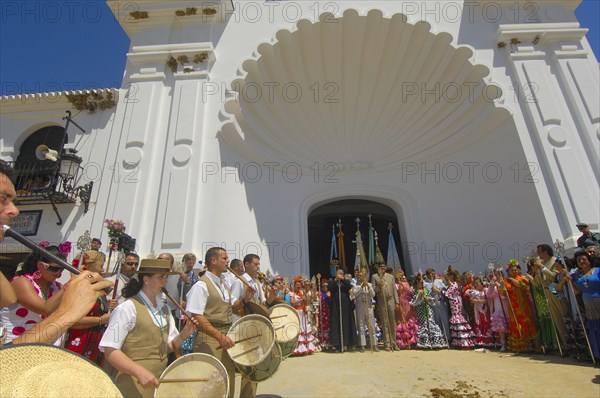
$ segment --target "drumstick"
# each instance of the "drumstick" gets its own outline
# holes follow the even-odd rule
[[[228,266],[227,265],[227,270],[231,273],[238,279],[247,287],[253,290],[254,291],[255,289],[251,286],[247,280],[236,273]]]
[[[206,382],[210,380],[207,378],[174,378],[172,379],[159,379],[159,382],[162,383],[183,382]]]
[[[270,316],[270,319],[275,319],[280,318],[287,317],[287,315],[279,315],[277,316]]]
[[[237,344],[238,343],[244,342],[252,339],[256,337],[261,337],[262,335],[262,333],[261,333],[245,338],[244,338],[233,342]],[[222,347],[220,346],[216,348],[218,349],[222,349]]]
[[[251,347],[251,348],[245,351],[234,355],[230,355],[231,359],[237,358],[238,357],[243,356],[249,353],[258,349],[260,347]]]
[[[182,307],[179,302],[174,299],[164,287],[162,290],[166,297],[171,300],[186,317],[198,328],[200,328],[200,325],[197,320]]]

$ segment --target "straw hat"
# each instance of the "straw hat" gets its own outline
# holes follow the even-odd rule
[[[67,350],[50,345],[34,344],[21,344],[0,348],[0,397],[92,397],[106,398],[111,397],[123,397],[123,395],[107,374],[88,359]]]
[[[168,260],[154,259],[142,259],[138,268],[137,273],[144,274],[165,274],[174,275],[179,273],[171,271],[171,265]]]

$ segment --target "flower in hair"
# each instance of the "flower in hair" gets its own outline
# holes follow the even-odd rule
[[[71,242],[70,241],[66,241],[64,242],[58,246],[58,249],[62,254],[67,255],[71,252],[72,246]]]
[[[48,248],[50,245],[48,241],[46,240],[39,242],[39,246],[43,248]]]
[[[518,266],[519,264],[519,262],[515,259],[511,259],[510,258],[508,266],[509,265],[510,266]]]

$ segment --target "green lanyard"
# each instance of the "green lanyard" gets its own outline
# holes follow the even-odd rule
[[[165,331],[166,325],[163,325],[162,318],[162,316],[156,317],[156,316],[153,311],[151,306],[147,303],[141,295],[137,295],[143,302],[146,306],[149,309],[150,313],[159,326],[161,336],[163,336]]]

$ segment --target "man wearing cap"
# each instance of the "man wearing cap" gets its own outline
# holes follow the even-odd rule
[[[226,250],[221,247],[212,247],[206,252],[205,257],[206,272],[190,290],[187,296],[187,309],[200,325],[199,332],[194,343],[194,352],[206,353],[215,357],[224,365],[229,377],[229,397],[233,398],[235,387],[235,366],[226,349],[233,347],[236,343],[227,335],[232,323],[232,307],[243,305],[239,300],[232,299],[230,291],[223,274],[227,271],[229,260]],[[241,301],[247,301],[252,298],[253,292],[248,288]]]
[[[580,223],[576,225],[579,230],[583,234],[577,240],[577,246],[584,249],[588,248],[590,246],[600,246],[600,233],[592,233],[589,228],[588,224],[584,223]]]
[[[104,260],[105,262],[106,260],[106,254],[100,251],[101,246],[102,244],[101,240],[97,238],[93,238],[91,244],[91,250],[98,251],[103,256]]]

